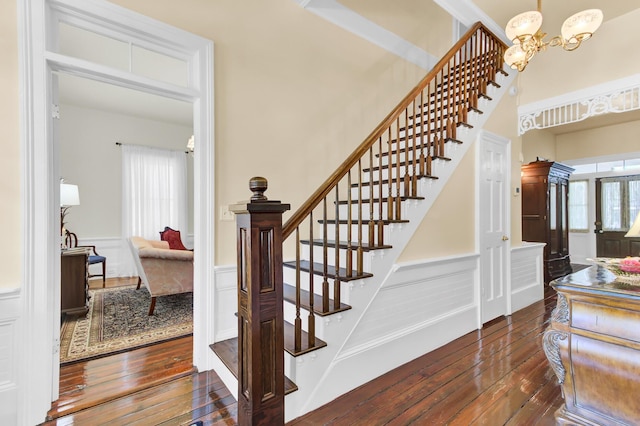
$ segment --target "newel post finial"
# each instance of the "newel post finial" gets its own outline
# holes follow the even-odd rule
[[[266,201],[267,197],[264,194],[268,187],[268,182],[266,178],[262,177],[254,177],[250,179],[249,186],[250,190],[254,193],[251,198],[251,201]]]

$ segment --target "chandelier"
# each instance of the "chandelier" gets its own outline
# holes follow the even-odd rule
[[[541,0],[537,0],[537,11],[529,11],[517,15],[508,22],[505,29],[506,37],[514,43],[504,54],[504,61],[513,69],[517,69],[520,73],[524,70],[529,62],[538,52],[543,51],[549,46],[554,47],[561,46],[564,50],[571,51],[577,49],[583,41],[589,39],[602,23],[603,17],[602,11],[598,9],[590,9],[579,12],[566,19],[561,28],[561,35],[553,37],[547,42],[543,41],[547,34],[540,31],[543,18],[541,12]]]

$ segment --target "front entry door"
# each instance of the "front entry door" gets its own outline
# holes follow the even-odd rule
[[[623,258],[629,256],[637,256],[640,252],[640,238],[626,238],[625,236],[633,221],[640,210],[640,175],[596,179],[596,220],[595,224],[596,242],[596,253],[598,257],[606,257]]]
[[[481,318],[482,324],[508,313],[508,289],[507,280],[509,240],[508,217],[507,207],[509,186],[508,159],[507,155],[508,141],[483,133],[480,140],[479,207],[480,278]]]

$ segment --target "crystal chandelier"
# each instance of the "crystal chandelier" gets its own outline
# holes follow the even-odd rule
[[[602,11],[598,9],[590,9],[579,12],[566,19],[561,28],[561,35],[553,37],[549,42],[543,40],[547,34],[540,31],[543,18],[541,12],[541,0],[537,1],[537,11],[530,11],[519,14],[512,18],[507,24],[505,29],[506,37],[514,43],[504,54],[504,61],[513,69],[517,69],[520,73],[525,69],[528,63],[537,52],[545,50],[547,46],[555,47],[560,45],[564,50],[571,51],[577,49],[583,41],[589,39],[602,23],[603,17]]]

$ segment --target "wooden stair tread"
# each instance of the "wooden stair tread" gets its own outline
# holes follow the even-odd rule
[[[384,225],[394,224],[399,223],[409,223],[410,221],[405,219],[401,219],[395,220],[384,219],[383,221]],[[337,220],[333,219],[329,219],[325,221],[326,220],[319,219],[317,222],[321,224],[325,222],[328,224],[335,224]],[[340,224],[348,224],[348,221],[345,219],[341,219],[337,222]],[[352,225],[357,225],[357,222],[352,221]]]
[[[323,307],[322,295],[314,294],[314,312],[320,316],[326,316],[351,309],[351,306],[340,302],[340,308],[334,308],[334,299],[329,299],[329,310],[324,312]],[[296,301],[296,287],[285,283],[284,288],[283,299],[295,305]],[[310,312],[309,297],[309,292],[302,289],[300,291],[300,306]]]
[[[315,344],[310,347],[308,340],[308,333],[302,330],[301,343],[301,349],[298,351],[295,350],[295,343],[294,341],[295,329],[294,325],[286,321],[284,323],[284,347],[287,352],[294,357],[305,354],[327,346],[327,343],[317,337],[315,339]]]
[[[208,346],[217,354],[224,364],[232,373],[238,379],[238,338],[237,337],[229,339],[223,341],[214,343]],[[285,375],[285,395],[298,390],[298,386]]]
[[[388,184],[390,180],[386,179],[383,179],[381,183],[379,180],[375,180],[372,182],[374,186],[382,184],[383,185]],[[417,175],[418,179],[422,178],[433,179],[439,179],[439,177],[438,176],[428,175]],[[363,182],[361,183],[363,187],[366,186],[370,186],[371,182],[366,181],[368,182]],[[355,188],[358,187],[358,183],[352,183],[351,187]]]
[[[364,273],[360,275],[357,275],[357,271],[353,270],[351,276],[347,276],[347,272],[345,268],[339,268],[337,276],[336,273],[335,266],[331,265],[327,265],[327,278],[332,279],[338,279],[343,282],[345,282],[372,277],[373,275],[369,273]],[[313,264],[313,271],[314,275],[323,276],[324,274],[324,265],[315,261]],[[311,268],[310,262],[306,260],[300,260],[300,270],[306,272],[310,272]],[[296,269],[296,261],[290,261],[288,262],[284,262],[284,266],[294,269]]]
[[[381,166],[376,166],[371,169],[372,168],[367,168],[363,169],[364,174],[365,173],[373,170],[374,172],[379,170],[380,168],[384,169],[388,169],[389,168],[389,164],[385,164]],[[407,166],[407,165],[411,166],[413,165],[413,161],[401,161],[403,162],[391,164],[391,167],[394,168],[398,166],[398,164],[401,166]],[[438,159],[446,161],[451,161],[451,158],[442,156],[434,156],[431,158],[436,159]]]
[[[412,200],[424,200],[426,197],[418,196],[401,196],[401,201]],[[373,203],[379,203],[381,200],[378,198],[374,198],[372,201],[369,197],[360,201],[364,204],[369,203],[373,201]],[[350,201],[346,200],[341,200],[337,202],[340,205],[348,205]],[[350,204],[358,204],[359,202],[356,198],[356,200],[352,199]],[[386,197],[382,199],[382,202],[388,202]],[[363,219],[363,223],[368,222]]]
[[[417,143],[415,147],[416,151],[424,149],[428,149],[435,144],[433,141],[432,142],[422,143]],[[457,139],[447,138],[444,143],[451,142],[455,143],[460,144],[464,143]],[[389,156],[389,151],[381,153],[376,153],[375,155],[377,158]],[[394,155],[398,153],[397,147],[391,151],[391,155]],[[400,153],[407,153],[407,148],[405,147],[400,149]],[[409,151],[413,151],[413,145],[409,146]],[[394,145],[396,143],[395,139],[391,141]]]
[[[396,144],[399,142],[405,142],[408,140],[411,142],[413,141],[413,135],[410,135],[408,139],[406,136],[390,140],[391,144]],[[464,143],[460,140],[452,138],[445,138],[445,142],[452,142],[461,144]],[[434,141],[428,141],[425,143],[419,145],[426,147],[433,145]],[[428,131],[425,131],[422,135],[422,140],[424,140],[424,137],[430,135]],[[439,135],[440,133],[432,131],[431,133],[434,137]],[[416,140],[420,139],[420,135],[416,135]]]
[[[392,245],[375,246],[371,247],[366,243],[362,242],[362,250],[366,252],[374,250],[387,249],[392,248]],[[358,249],[358,242],[351,242],[350,244],[346,241],[340,241],[338,244],[340,249],[346,249],[350,247],[354,251]],[[321,239],[313,239],[313,246],[323,246],[325,241]],[[335,240],[327,240],[327,247],[335,247]],[[309,245],[309,240],[300,240],[301,244],[305,245]],[[363,224],[367,223],[368,219],[366,222],[363,219]]]

